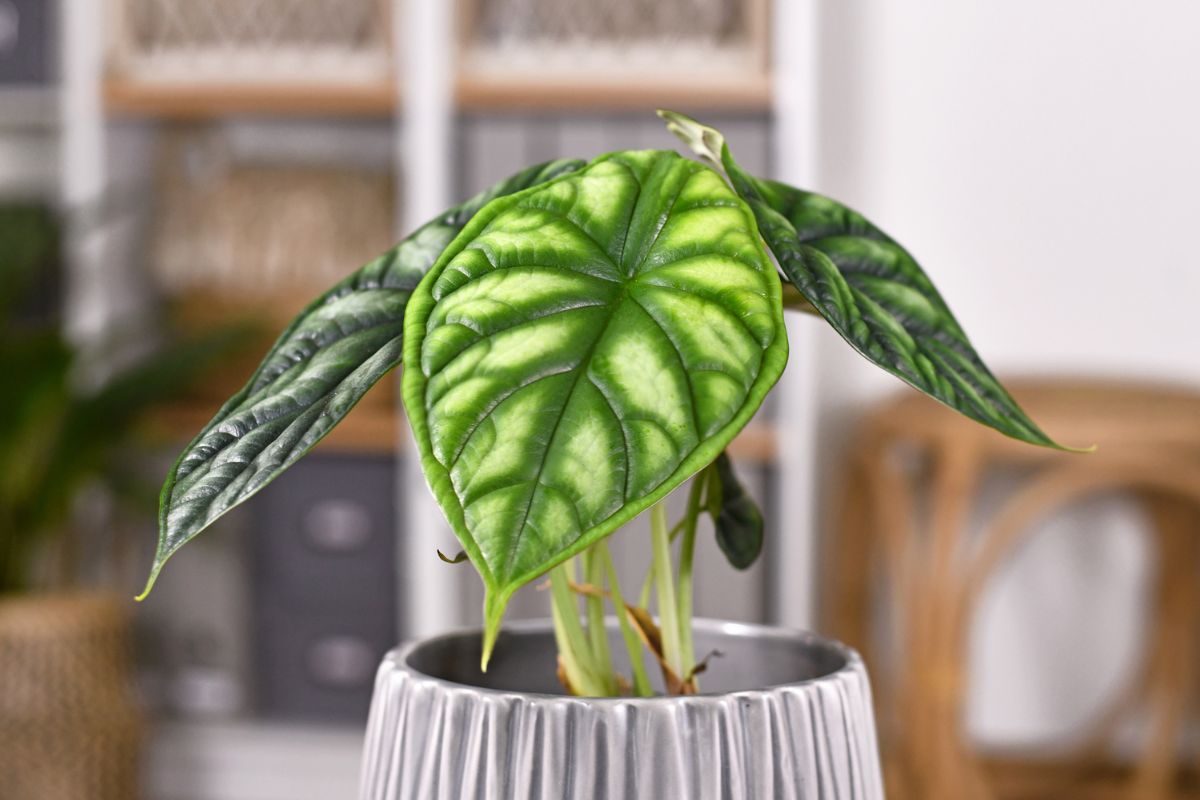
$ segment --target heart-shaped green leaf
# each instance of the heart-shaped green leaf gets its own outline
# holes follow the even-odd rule
[[[583,162],[562,160],[528,168],[427,223],[388,252],[356,271],[309,305],[282,334],[247,385],[227,403],[185,449],[167,476],[160,498],[159,541],[145,597],[167,558],[228,510],[246,500],[298,460],[322,439],[381,377],[401,361],[404,311],[412,290],[448,244],[483,206],[493,199],[534,186],[583,167]]]
[[[751,566],[761,553],[764,536],[764,518],[757,504],[741,484],[727,454],[723,452],[716,459],[708,494],[708,510],[713,519],[717,544],[731,565],[737,569],[744,570]]]
[[[723,168],[739,196],[752,208],[762,235],[791,283],[811,305],[854,349],[878,366],[957,411],[1008,436],[1034,444],[1064,449],[1050,439],[1025,413],[985,365],[925,272],[904,248],[861,215],[830,198],[748,175],[740,168],[720,133],[678,113],[659,111],[669,128],[701,155]]]
[[[486,650],[513,590],[618,528],[714,459],[752,415],[783,370],[787,352],[778,275],[760,241],[752,214],[713,170],[669,151],[615,153],[543,186],[495,201],[473,219],[412,294],[405,325],[404,399],[428,480],[456,533],[487,584]]]

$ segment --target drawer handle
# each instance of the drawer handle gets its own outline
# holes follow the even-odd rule
[[[309,649],[307,656],[308,671],[314,682],[334,688],[355,688],[368,684],[372,678],[378,658],[374,648],[365,640],[351,636],[329,636],[316,641]]]
[[[341,499],[330,499],[314,504],[305,515],[302,528],[307,542],[318,550],[341,553],[359,550],[367,544],[372,532],[371,515],[361,504]]]
[[[9,0],[0,0],[0,55],[7,55],[18,47],[20,40],[20,25],[21,21],[20,10]]]

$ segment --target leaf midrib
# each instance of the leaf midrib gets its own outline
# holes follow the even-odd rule
[[[270,361],[265,362],[259,372],[253,375],[248,385],[250,389],[245,399],[253,398],[297,365],[310,361],[318,352],[361,331],[399,322],[403,331],[403,313],[399,319],[386,319],[349,331],[340,331],[340,335],[322,344],[311,338],[296,335],[304,326],[299,322],[285,331],[273,347],[272,356],[283,356],[282,351],[274,352],[274,348],[295,342],[307,341],[314,345],[313,351],[285,364],[281,362],[268,368]],[[380,293],[389,298],[396,294],[412,294],[412,288],[387,287],[383,286],[365,286],[355,288],[335,296],[327,297],[318,305],[305,309],[303,322],[307,323],[309,314],[346,298],[363,294]]]
[[[645,261],[670,217],[680,194],[696,173],[691,171],[680,183],[654,229],[649,243],[638,248],[638,262],[635,268],[627,272],[622,263],[615,263],[609,258],[618,274],[622,276],[620,290],[608,305],[607,314],[602,324],[597,326],[597,334],[576,367],[576,373],[565,397],[549,436],[530,489],[525,507],[504,564],[504,573],[510,573],[524,535],[535,498],[548,460],[547,455],[551,450],[567,409],[575,395],[581,380],[588,373],[590,364],[598,346],[610,328],[613,318],[623,302],[630,298],[648,317],[648,313],[630,294],[630,284],[640,278]],[[638,186],[622,231],[622,243],[620,261],[624,262],[625,253],[629,245],[629,234],[637,212],[646,198],[646,185],[627,164],[617,161],[633,178]],[[660,165],[665,164],[667,174],[685,162],[662,159],[652,170],[647,182],[663,169]],[[607,250],[580,224],[563,215],[568,221],[584,235],[599,245],[599,249],[607,256]],[[681,367],[689,386],[689,394],[694,398],[696,392],[680,355]],[[627,457],[625,488],[623,492],[623,501],[628,497],[629,465]],[[617,425],[621,430],[628,455],[628,444],[623,425]],[[691,411],[694,419],[696,412],[693,402]],[[678,350],[671,341],[673,348],[678,356]]]
[[[395,324],[394,319],[366,326],[336,339],[280,373],[272,382],[244,399],[237,409],[202,432],[192,449],[198,451],[207,447],[212,450],[195,459],[181,459],[168,496],[173,503],[177,491],[182,490],[184,499],[194,486],[212,471],[215,457],[233,444],[256,432],[283,423],[279,430],[280,434],[292,425],[310,409],[328,403],[330,397],[338,392],[356,372],[357,368],[350,371],[306,406],[293,405],[274,416],[256,419],[238,434],[224,428],[233,416],[249,412],[263,400],[262,392],[272,389],[274,382],[296,369],[303,369],[319,351],[358,334]],[[244,462],[239,470],[229,476],[224,485],[229,486],[251,468],[254,460],[250,459]],[[388,339],[372,351],[363,364],[403,337],[401,333]],[[228,436],[226,440],[218,444],[205,443],[209,437],[217,434]],[[188,470],[188,463],[195,465]]]
[[[525,507],[504,564],[504,573],[510,573],[528,523],[530,513],[548,460],[548,454],[552,449],[559,429],[581,380],[588,372],[588,368],[599,344],[605,337],[616,311],[624,300],[628,289],[623,285],[621,290],[610,304],[605,322],[597,326],[597,334],[576,367],[571,385],[566,393],[541,456],[537,472],[533,478]]]

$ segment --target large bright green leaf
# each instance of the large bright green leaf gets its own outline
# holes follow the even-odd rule
[[[811,305],[851,346],[876,365],[959,412],[1006,435],[1038,445],[1059,447],[1032,421],[986,367],[935,287],[913,257],[899,244],[858,213],[832,199],[783,184],[750,176],[740,168],[720,133],[675,112],[659,112],[671,129],[701,155],[723,168],[738,195],[752,208],[762,235],[789,281]]]
[[[404,311],[411,292],[445,247],[490,200],[539,184],[582,167],[582,161],[558,161],[526,169],[422,226],[397,246],[343,280],[307,307],[280,337],[247,385],[225,404],[183,452],[167,477],[160,498],[159,541],[147,591],[168,557],[224,513],[251,496],[303,456],[335,426],[383,375],[401,362]]]
[[[615,153],[545,185],[495,201],[477,214],[412,294],[405,325],[404,399],[429,483],[487,588],[485,652],[512,591],[634,517],[714,459],[752,415],[783,370],[787,352],[778,275],[763,247],[750,211],[711,168],[666,151]]]

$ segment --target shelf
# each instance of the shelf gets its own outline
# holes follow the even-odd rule
[[[7,133],[12,130],[29,129],[37,131],[54,128],[58,123],[58,111],[59,97],[57,91],[52,87],[15,85],[0,87],[0,128]]]
[[[731,79],[652,78],[645,80],[598,80],[586,77],[573,78],[495,75],[490,73],[461,75],[454,88],[459,109],[469,111],[637,111],[665,106],[714,111],[766,111],[771,105],[770,78],[764,74]],[[395,113],[398,91],[391,81],[374,84],[173,84],[110,79],[102,87],[106,110],[113,115],[153,117],[180,120],[200,120],[229,115],[385,117]]]
[[[460,75],[456,84],[456,101],[460,109],[470,111],[639,111],[661,107],[667,107],[713,111],[767,111],[771,105],[771,80],[767,74],[752,74],[733,78],[701,77],[631,77],[620,79],[596,79],[588,76],[568,77],[557,76],[507,75],[481,71],[477,73],[469,72]]]
[[[397,88],[392,81],[347,84],[325,83],[290,84],[276,83],[159,83],[110,78],[103,84],[103,98],[107,111],[116,115],[157,117],[181,120],[192,120],[239,114],[292,116],[340,116],[383,117],[395,113],[398,97]]]
[[[154,725],[148,738],[146,777],[148,795],[163,800],[259,800],[270,797],[286,797],[292,800],[322,800],[352,797],[357,788],[364,734],[361,730],[260,722],[174,722]]]

